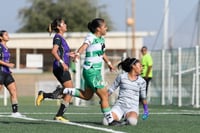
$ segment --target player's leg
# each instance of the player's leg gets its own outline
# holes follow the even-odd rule
[[[36,105],[39,106],[40,106],[42,101],[46,98],[53,99],[59,99],[63,98],[63,90],[64,88],[62,86],[58,85],[55,90],[51,93],[47,93],[43,91],[39,91],[38,94],[37,98],[36,99]]]
[[[137,112],[133,111],[129,112],[128,112],[125,117],[126,120],[126,124],[133,125],[131,126],[136,126],[138,121],[138,116]]]
[[[72,96],[70,95],[63,95],[63,99],[58,110],[56,115],[54,119],[57,120],[64,122],[65,122],[69,121],[63,117],[63,116],[65,112],[69,106],[69,104],[71,101]],[[57,76],[57,78],[62,85],[66,88],[72,88],[73,86],[72,79],[71,81],[71,76],[69,72],[70,71],[64,71],[62,74]]]
[[[86,86],[85,90],[82,90],[78,88],[65,88],[63,92],[63,94],[68,94],[75,97],[78,97],[85,100],[89,100],[93,97],[94,91],[91,89],[87,87]]]
[[[64,72],[61,68],[55,68],[57,69],[53,69],[53,73],[57,80],[63,85],[64,82],[70,80],[71,80],[71,76],[69,72],[69,71]],[[47,93],[43,91],[39,91],[38,94],[36,101],[36,105],[39,106],[40,106],[41,102],[46,98],[55,99],[57,99],[58,93],[57,94],[58,88],[58,86],[55,91],[51,93]],[[58,91],[62,93],[63,90],[60,90],[62,91]]]
[[[149,84],[152,78],[145,78],[146,84],[146,96],[148,93]]]
[[[85,82],[84,81],[85,85],[85,89],[83,90],[82,90],[78,88],[65,88],[63,92],[65,94],[69,94],[73,96],[78,97],[82,99],[87,100],[91,99],[93,95],[96,90],[97,82],[100,81],[96,79],[97,75],[98,75],[100,74],[93,69],[84,70],[86,69],[83,70],[83,75]]]
[[[119,126],[122,124],[120,121],[124,113],[122,109],[120,108],[121,107],[115,104],[112,108],[111,110],[113,118],[113,121],[109,124],[106,118],[104,117],[103,121],[103,125]]]
[[[63,95],[63,99],[60,105],[60,106],[59,110],[58,110],[56,115],[54,119],[57,120],[65,122],[69,121],[65,118],[63,116],[65,112],[69,106],[69,104],[71,100],[72,96],[68,95]],[[73,85],[72,81],[70,80],[65,82],[64,81],[63,86],[68,87],[70,87],[70,89]]]
[[[17,89],[16,84],[14,78],[13,79],[12,74],[11,76],[10,74],[6,76],[5,81],[4,83],[10,94],[10,98],[12,107],[12,116],[15,117],[24,117],[24,115],[22,115],[22,114],[18,112],[18,104]]]
[[[113,126],[117,126],[121,125],[121,122],[118,121],[118,118],[115,118],[115,120],[111,111],[111,109],[109,105],[108,96],[107,89],[105,88],[101,88],[103,89],[97,89],[96,93],[99,97],[101,102],[100,101],[102,113],[104,114],[104,116],[106,119],[108,123],[108,125]]]
[[[142,117],[143,120],[146,120],[149,116],[148,106],[146,98],[144,99],[142,99],[143,109],[144,109]]]
[[[53,93],[47,93],[43,91],[39,91],[38,94],[37,98],[36,99],[36,105],[39,106],[40,106],[42,101],[46,98],[52,99],[56,99],[55,98]]]

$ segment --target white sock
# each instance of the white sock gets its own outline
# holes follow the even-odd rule
[[[69,94],[73,96],[75,95],[75,90],[77,89],[73,88],[66,88],[63,90],[63,94]]]
[[[112,115],[111,111],[107,112],[104,112],[104,116],[107,120],[109,124],[110,123],[114,120]]]

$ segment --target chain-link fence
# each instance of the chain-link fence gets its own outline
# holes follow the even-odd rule
[[[151,54],[154,61],[153,70],[153,77],[150,88],[148,97],[149,97],[150,101],[148,101],[152,104],[157,104],[161,105],[172,104],[180,106],[193,105],[194,105],[199,108],[199,64],[200,60],[199,47],[195,47],[193,48],[181,48],[170,50],[165,50],[151,51]]]

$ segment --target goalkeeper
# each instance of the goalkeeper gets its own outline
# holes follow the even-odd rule
[[[139,98],[141,95],[144,110],[143,117],[142,115],[143,120],[147,119],[149,114],[148,109],[148,107],[146,99],[146,83],[144,79],[140,76],[142,68],[140,61],[135,58],[126,58],[125,60],[118,64],[118,68],[122,68],[125,72],[118,75],[115,80],[113,84],[109,87],[108,91],[109,95],[111,95],[113,91],[117,89],[119,86],[119,94],[116,102],[112,108],[111,110],[114,120],[119,121],[124,117],[125,119],[124,124],[128,125],[137,125],[138,118],[139,114]],[[105,118],[104,117],[103,124],[107,126],[107,122]]]

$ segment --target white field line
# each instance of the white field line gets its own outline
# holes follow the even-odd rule
[[[169,111],[168,113],[168,111],[164,112],[152,112],[148,113],[151,115],[152,114],[168,114],[172,115],[175,114],[173,115],[180,114],[200,114],[200,111],[190,110],[180,110],[177,112],[173,111]],[[51,112],[36,112],[34,113],[24,112],[21,114],[26,114],[26,115],[30,114],[33,115],[44,115],[47,114],[45,115],[54,114],[56,113],[54,112],[55,113]],[[89,115],[87,114],[92,115],[102,115],[102,113],[67,113],[67,112],[64,114],[68,115],[66,114],[75,115]],[[12,113],[9,112],[0,112],[0,115],[8,115]],[[139,113],[142,114],[142,112]]]
[[[91,129],[98,130],[111,133],[125,133],[127,132],[118,131],[111,129],[99,127],[92,126],[84,124],[81,124],[73,122],[62,122],[54,120],[42,119],[38,119],[27,117],[13,117],[10,115],[0,115],[0,117],[8,117],[22,119],[32,121],[39,121],[52,122],[61,123],[69,125],[77,126]]]
[[[126,132],[112,130],[112,129],[105,128],[92,126],[84,124],[81,124],[73,122],[61,122],[53,120],[43,119],[37,119],[29,117],[19,117],[19,119],[22,119],[32,121],[39,121],[54,122],[61,123],[69,125],[77,126],[86,128],[90,128],[91,129],[103,131],[111,133],[124,133]],[[171,112],[173,111],[167,112],[151,112],[150,115],[174,115],[181,114],[179,115],[184,114],[200,114],[200,111],[190,110],[180,110],[177,112]],[[102,113],[66,113],[64,114],[85,115],[83,114],[88,115],[88,114],[91,115],[102,115]],[[23,114],[42,115],[46,114],[46,115],[50,114],[54,114],[56,113],[52,113],[46,112],[47,113],[41,112],[33,113],[23,112]],[[10,114],[9,116],[10,112],[0,112],[0,117],[9,117],[16,118],[18,117],[12,117]]]

